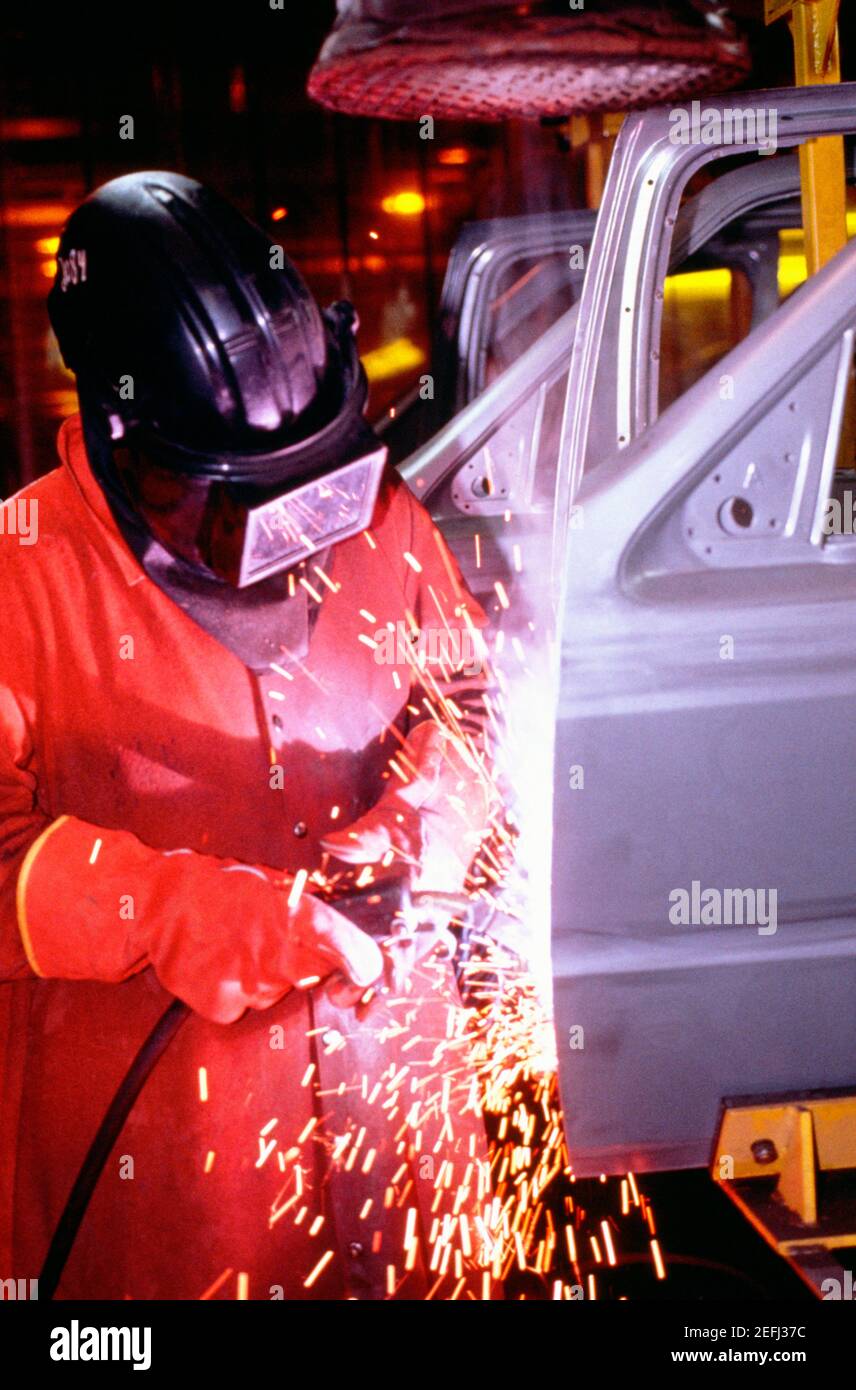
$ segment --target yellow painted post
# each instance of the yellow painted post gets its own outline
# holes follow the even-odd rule
[[[846,190],[844,144],[842,136],[822,136],[805,142],[799,149],[806,262],[810,276],[846,245]],[[840,0],[765,0],[765,20],[767,25],[787,15],[794,45],[796,85],[801,86],[840,83],[840,57],[837,23]]]
[[[623,113],[604,113],[601,117],[582,115],[571,116],[565,131],[573,149],[584,148],[585,165],[586,203],[589,208],[597,210],[601,201],[615,139],[623,119]]]
[[[807,272],[810,277],[843,248],[847,240],[846,213],[846,174],[843,136],[821,136],[803,143],[799,149],[804,242]],[[838,29],[839,0],[765,0],[765,21],[768,25],[786,14],[794,43],[796,85],[833,84],[841,81]],[[856,447],[856,400],[851,382],[845,406],[837,464],[838,469],[852,469]]]

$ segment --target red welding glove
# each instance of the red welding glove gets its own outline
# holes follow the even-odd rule
[[[306,988],[337,970],[363,990],[383,974],[384,960],[377,943],[332,907],[306,892],[292,908],[287,900],[290,884],[274,872],[185,850],[168,852],[151,849],[129,833],[100,828],[74,817],[60,817],[33,843],[18,877],[18,922],[28,959],[34,972],[44,977],[118,982],[151,964],[163,986],[213,1022],[232,1023],[248,1008],[268,1008],[293,987]]]
[[[374,807],[347,828],[324,837],[323,848],[345,863],[381,864],[392,869],[404,865],[413,888],[454,894],[462,888],[469,865],[485,832],[490,790],[458,740],[453,739],[432,722],[426,721],[415,727],[394,761],[410,780],[382,797]]]

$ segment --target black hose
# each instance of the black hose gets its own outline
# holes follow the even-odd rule
[[[188,1006],[176,998],[165,1010],[140,1048],[106,1112],[77,1176],[50,1244],[38,1281],[39,1300],[51,1300],[59,1284],[75,1239],[98,1181],[111,1151],[143,1087],[158,1061],[190,1013]]]

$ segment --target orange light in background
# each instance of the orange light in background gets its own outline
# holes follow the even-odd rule
[[[10,205],[0,211],[0,223],[10,227],[55,227],[64,223],[70,213],[71,209],[62,205],[42,203],[19,203]]]
[[[52,236],[40,238],[36,241],[36,248],[39,253],[49,256],[55,256],[58,250],[60,242],[59,236]]]
[[[384,212],[400,216],[412,216],[421,214],[425,209],[425,198],[421,193],[415,190],[401,190],[383,198],[381,206]]]
[[[24,142],[73,138],[79,138],[81,131],[81,123],[75,119],[48,117],[20,117],[0,119],[0,140]]]
[[[375,240],[379,240],[379,233],[375,230],[370,230],[368,234],[370,239]]]
[[[283,206],[279,206],[272,211],[271,218],[274,221],[280,221],[284,219],[288,216],[288,209]]]
[[[466,147],[460,146],[439,150],[437,157],[438,162],[443,165],[463,165],[470,162],[470,152]]]
[[[238,65],[231,73],[229,81],[229,109],[234,114],[244,114],[246,110],[246,99],[247,95],[244,68]]]
[[[41,262],[40,267],[40,271],[44,277],[52,279],[56,276],[57,268],[57,263],[56,259],[49,259]]]

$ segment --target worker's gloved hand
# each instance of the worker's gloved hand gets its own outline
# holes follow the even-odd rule
[[[383,993],[399,996],[408,992],[408,982],[414,970],[430,955],[451,959],[457,951],[457,940],[448,927],[451,917],[466,910],[469,901],[462,896],[422,893],[413,898],[404,884],[392,895],[388,884],[381,893],[368,888],[361,895],[340,899],[342,911],[368,927],[382,949],[385,965],[383,975],[376,987]],[[366,991],[355,987],[344,976],[336,974],[326,986],[328,995],[339,1008],[357,1006]]]
[[[449,808],[445,817],[440,810],[424,805],[415,810],[399,793],[382,797],[377,805],[345,829],[326,836],[321,842],[323,847],[337,859],[350,864],[382,864],[395,872],[405,869],[409,884],[413,889],[455,893],[463,886],[473,849],[465,839],[459,820]]]
[[[285,891],[273,889],[278,899],[271,914],[241,916],[232,923],[223,923],[216,936],[202,924],[197,931],[188,922],[170,924],[150,945],[150,959],[162,984],[205,1017],[218,1022],[233,1022],[248,1008],[263,1009],[277,1002],[291,988],[307,989],[336,972],[357,998],[384,973],[385,961],[377,942],[330,905],[310,894],[304,894],[295,907],[289,907]]]
[[[480,781],[462,757],[458,747],[431,722],[417,725],[398,754],[398,761],[411,775],[408,783],[394,792],[387,792],[372,808],[348,827],[325,836],[321,846],[338,859],[353,864],[382,864],[395,873],[405,869],[412,889],[456,893],[464,884],[467,870],[483,834],[486,800]]]
[[[369,811],[346,828],[329,834],[321,841],[323,848],[343,862],[351,864],[378,864],[391,855],[391,864],[400,870],[402,864],[414,869],[419,865],[424,843],[424,829],[422,816],[401,795],[391,794],[384,797]]]
[[[308,892],[290,905],[291,883],[279,872],[184,850],[162,851],[145,845],[133,835],[66,816],[55,821],[32,846],[19,876],[17,902],[19,928],[33,973],[46,978],[119,982],[152,965],[163,986],[213,1022],[232,1023],[248,1008],[265,1009],[294,987],[306,987],[337,972],[363,991],[384,973],[384,960],[377,943],[333,907]]]

